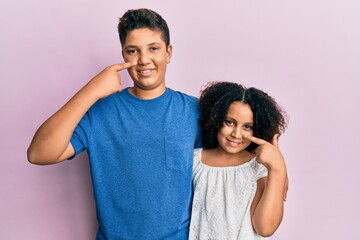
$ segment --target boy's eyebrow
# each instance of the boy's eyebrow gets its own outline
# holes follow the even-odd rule
[[[147,44],[149,45],[161,45],[161,43],[157,42],[153,42],[151,43]]]
[[[148,46],[157,45],[161,45],[161,43],[157,42],[153,42],[146,45]],[[131,48],[137,48],[137,46],[135,45],[128,45],[124,47],[126,48],[124,49]]]
[[[134,45],[128,45],[124,47],[126,48],[124,49],[131,48],[136,48],[136,46]]]

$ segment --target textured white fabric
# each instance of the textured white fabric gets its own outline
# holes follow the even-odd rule
[[[194,154],[193,178],[194,194],[191,218],[189,239],[192,240],[251,240],[267,239],[256,234],[252,226],[250,212],[251,204],[257,188],[257,180],[268,175],[266,167],[256,162],[255,157],[248,162],[241,165],[228,167],[211,167],[201,162],[201,153],[202,149],[195,149]]]

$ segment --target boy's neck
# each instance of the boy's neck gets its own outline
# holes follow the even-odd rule
[[[141,99],[148,100],[156,98],[164,94],[166,90],[166,87],[164,86],[154,89],[148,90],[139,88],[135,86],[128,89],[129,93],[134,96]]]

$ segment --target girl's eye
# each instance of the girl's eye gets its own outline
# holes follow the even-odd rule
[[[249,125],[246,125],[244,126],[245,130],[252,130],[253,128],[253,127]]]
[[[233,126],[234,124],[234,122],[230,120],[225,120],[224,123],[228,126]]]

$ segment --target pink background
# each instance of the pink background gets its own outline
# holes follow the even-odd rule
[[[26,150],[35,131],[43,121],[59,108],[81,87],[92,77],[108,65],[122,62],[121,51],[116,28],[118,19],[128,8],[148,7],[156,10],[166,19],[170,27],[173,46],[173,57],[168,69],[167,86],[197,96],[202,85],[212,80],[224,80],[240,82],[247,86],[259,87],[274,96],[290,115],[290,126],[279,142],[287,163],[290,180],[290,187],[284,221],[272,239],[300,240],[307,239],[360,239],[360,173],[359,153],[360,115],[359,98],[360,78],[360,2],[354,0],[250,1],[232,0],[218,1],[200,0],[164,1],[66,0],[58,1],[36,0],[2,0],[0,4],[0,218],[0,239],[9,240],[35,239],[40,240],[65,240],[94,239],[97,225],[87,158],[84,153],[74,161],[43,167],[29,164],[26,159]],[[131,84],[127,72],[122,72],[125,87]]]

